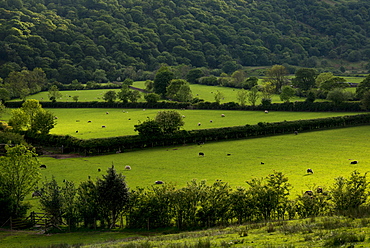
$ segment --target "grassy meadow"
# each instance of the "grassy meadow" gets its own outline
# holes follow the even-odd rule
[[[293,187],[292,192],[292,197],[315,186],[330,187],[333,183],[335,178],[339,176],[348,177],[353,170],[358,170],[363,173],[368,172],[370,162],[368,140],[370,136],[370,130],[368,126],[347,128],[303,133],[296,135],[287,135],[220,142],[206,143],[202,145],[186,145],[182,146],[153,148],[112,155],[59,159],[48,157],[40,157],[41,163],[46,164],[48,169],[42,170],[42,176],[50,179],[53,174],[59,183],[65,179],[77,183],[87,180],[89,175],[92,178],[100,177],[113,163],[118,172],[124,173],[129,187],[133,189],[137,187],[149,187],[157,180],[162,180],[167,183],[172,183],[180,187],[193,179],[202,180],[204,179],[211,183],[218,179],[228,182],[232,187],[246,186],[245,181],[255,177],[265,177],[274,170],[283,172],[288,178]],[[314,174],[310,175],[306,173],[307,168],[313,168]],[[125,165],[130,165],[133,169],[129,172],[124,170]],[[360,161],[356,166],[349,163],[352,159]],[[205,152],[205,157],[197,156],[199,152]],[[31,202],[36,200],[31,198]]]
[[[71,135],[83,139],[111,137],[117,136],[134,135],[138,133],[134,131],[134,126],[148,118],[154,119],[160,109],[113,109],[80,108],[76,109],[48,109],[58,117],[56,127],[49,133],[56,134]],[[180,114],[185,116],[183,130],[189,130],[215,128],[244,125],[249,124],[256,124],[259,122],[268,122],[287,121],[305,119],[312,119],[356,114],[358,113],[314,112],[285,112],[271,111],[267,114],[262,111],[242,111],[220,110],[177,110]],[[221,117],[221,114],[225,114],[226,117]],[[197,126],[200,121],[201,125]],[[107,126],[104,128],[101,126]]]

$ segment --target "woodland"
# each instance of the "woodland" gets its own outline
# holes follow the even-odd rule
[[[70,83],[74,80],[84,83],[94,81],[98,83],[124,80],[126,78],[141,80],[153,79],[154,73],[163,63],[172,66],[202,67],[208,69],[209,74],[217,76],[223,73],[231,73],[242,67],[251,66],[270,66],[276,64],[313,68],[328,66],[329,62],[339,60],[343,63],[352,63],[363,62],[365,69],[370,56],[369,30],[370,26],[370,2],[365,0],[352,1],[286,0],[205,0],[159,0],[153,1],[107,0],[2,0],[0,3],[0,78],[6,79],[12,71],[41,69],[50,82]]]

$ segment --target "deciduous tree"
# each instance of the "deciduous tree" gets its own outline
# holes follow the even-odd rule
[[[167,134],[176,132],[177,131],[184,125],[184,121],[182,116],[181,116],[179,112],[172,110],[168,110],[164,111],[159,111],[156,116],[155,119],[156,122],[159,123],[160,127],[162,130],[162,132]]]
[[[24,210],[28,208],[22,204],[23,199],[34,190],[40,178],[40,163],[35,152],[31,151],[23,145],[17,145],[13,147],[6,146],[7,151],[6,156],[0,157],[0,177],[2,181],[1,186],[3,187],[1,191],[7,193],[14,203],[14,206],[12,206],[12,211],[16,217],[24,214]]]
[[[274,87],[274,93],[279,93],[284,85],[287,85],[288,81],[287,75],[288,77],[288,72],[286,68],[282,65],[275,65],[266,71],[267,78],[265,79],[270,82],[271,82]]]

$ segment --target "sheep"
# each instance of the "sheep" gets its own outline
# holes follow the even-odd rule
[[[263,111],[267,114],[269,111],[267,110]]]
[[[32,193],[32,197],[40,197],[41,196],[41,192],[37,190]]]
[[[98,168],[98,172],[101,172],[101,170],[102,169]]]
[[[359,162],[355,160],[356,161],[351,161],[350,164],[357,164]]]
[[[200,122],[196,125],[201,126],[201,123]]]
[[[199,156],[203,156],[204,158],[205,154],[203,152],[199,152]]]
[[[225,114],[221,114],[221,117],[225,117]]]
[[[109,112],[106,112],[106,114],[109,114]]]
[[[297,135],[298,135],[298,131],[294,131],[294,134]]]
[[[43,168],[46,169],[46,165],[44,164],[43,164],[39,166],[41,167],[39,168]]]
[[[307,173],[309,173],[313,174],[313,170],[309,168],[307,169]]]
[[[131,166],[127,165],[125,166],[125,170],[131,170]]]
[[[105,128],[107,126],[103,125],[102,124],[102,128]]]
[[[227,156],[231,156],[230,152],[229,154],[228,152]]]
[[[90,119],[88,122],[87,120],[87,123],[91,123]]]
[[[310,189],[309,191],[305,191],[304,195],[313,196],[313,193]]]
[[[74,132],[78,133],[80,131],[77,130]]]
[[[214,121],[210,120],[210,124],[211,123]]]
[[[262,165],[266,163],[262,162],[261,162]]]
[[[182,115],[182,118],[185,118],[185,115]]]
[[[164,182],[162,181],[155,181],[155,184],[164,184]]]

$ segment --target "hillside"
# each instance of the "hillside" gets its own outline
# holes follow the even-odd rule
[[[224,72],[229,73],[241,66],[266,66],[276,64],[285,64],[308,67],[324,67],[332,60],[348,61],[352,63],[370,60],[370,2],[365,0],[352,1],[288,0],[159,0],[153,1],[133,0],[6,0],[0,2],[0,77],[5,79],[11,71],[18,71],[24,68],[31,70],[37,67],[42,68],[48,79],[56,80],[63,83],[69,83],[75,79],[84,82],[92,80],[99,82],[112,81],[121,78],[148,79],[148,71],[156,70],[162,62],[174,66],[182,64],[194,67],[205,67],[216,69],[214,73]]]

